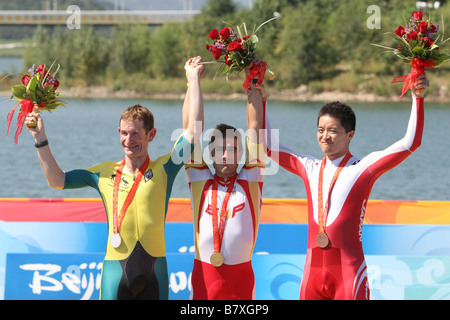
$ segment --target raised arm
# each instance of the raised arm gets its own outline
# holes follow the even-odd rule
[[[426,90],[428,89],[429,85],[429,81],[426,75],[426,73],[424,73],[416,79],[414,86],[411,89],[413,98],[424,98]]]
[[[361,162],[368,166],[370,165],[372,176],[377,177],[397,165],[405,159],[421,145],[424,123],[424,98],[425,92],[429,85],[428,79],[425,74],[417,79],[412,89],[412,103],[411,112],[406,132],[403,138],[399,140],[385,149],[380,151],[373,152],[363,158]]]
[[[311,168],[312,164],[316,161],[315,157],[298,153],[281,143],[279,139],[279,128],[272,128],[269,119],[269,114],[268,105],[265,101],[263,104],[263,119],[262,123],[263,133],[262,137],[264,146],[264,151],[271,159],[273,161],[286,170],[299,176],[304,180],[307,176],[307,167]],[[274,172],[278,171],[275,167]]]
[[[37,122],[36,127],[32,128],[27,127],[30,132],[35,140],[39,159],[43,170],[47,180],[50,187],[56,189],[63,189],[65,182],[65,173],[61,170],[53,156],[49,147],[44,125],[43,121],[39,114],[40,113],[29,113],[25,121],[25,124],[28,125],[32,123],[36,118]]]
[[[251,141],[257,143],[262,142],[261,136],[264,123],[264,105],[266,101],[265,89],[263,85],[257,85],[252,83],[249,87],[247,91],[248,98],[247,103],[247,123],[249,138]],[[248,75],[251,66],[245,70]]]
[[[200,57],[196,57],[188,60],[185,65],[186,75],[188,86],[183,105],[182,118],[185,135],[189,142],[195,144],[198,140],[203,130],[204,116],[204,107],[201,86],[201,78],[204,72],[205,67],[201,64],[202,58]]]
[[[406,134],[402,140],[400,140],[399,144],[403,144],[404,148],[412,152],[416,150],[420,146],[422,138],[423,133],[424,119],[424,99],[425,93],[429,85],[429,81],[425,73],[416,79],[413,87],[411,88],[412,96],[413,101],[411,114],[408,125]]]

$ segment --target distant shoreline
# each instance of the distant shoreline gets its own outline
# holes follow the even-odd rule
[[[269,90],[269,100],[276,101],[309,102],[326,102],[330,101],[355,102],[401,102],[410,100],[410,94],[406,94],[402,99],[396,96],[387,97],[365,92],[352,93],[336,91],[313,93],[301,88],[296,89],[277,91]],[[103,86],[88,86],[84,87],[73,87],[61,90],[63,98],[88,99],[130,99],[128,98],[141,99],[174,100],[183,100],[186,93],[179,93],[155,92],[147,93],[131,90],[121,90],[115,91]],[[245,93],[220,94],[212,93],[204,93],[204,100],[216,100],[241,101],[247,98]],[[450,103],[450,96],[440,97],[430,95],[426,96],[427,101],[435,103]],[[0,95],[11,96],[11,91],[1,91]]]

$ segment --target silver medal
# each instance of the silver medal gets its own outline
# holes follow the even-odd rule
[[[110,242],[112,247],[114,248],[118,248],[121,244],[121,238],[119,233],[114,233],[111,235]]]

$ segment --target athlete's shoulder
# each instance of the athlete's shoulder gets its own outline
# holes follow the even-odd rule
[[[194,147],[193,151],[190,156],[185,162],[185,168],[188,169],[192,168],[195,169],[200,170],[204,170],[209,169],[205,161],[202,147],[201,143],[198,143],[194,145]]]
[[[352,156],[348,162],[348,166],[353,166],[359,164],[361,162],[361,158],[354,156]]]
[[[116,170],[120,163],[120,161],[118,162],[107,161],[109,162],[105,162],[99,163],[95,165],[84,170],[92,172],[103,172],[107,171]]]

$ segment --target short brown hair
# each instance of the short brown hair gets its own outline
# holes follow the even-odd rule
[[[147,134],[151,129],[155,128],[154,127],[154,117],[151,111],[145,107],[144,107],[139,104],[137,104],[127,108],[122,114],[120,118],[119,125],[120,127],[120,122],[123,120],[132,120],[130,121],[142,120],[144,125],[144,128]]]
[[[218,137],[229,138],[233,138],[237,139],[238,149],[239,153],[241,153],[243,149],[242,142],[242,136],[239,130],[236,128],[232,126],[225,124],[222,123],[217,125],[215,129],[213,131],[210,137],[210,143],[209,141],[210,151],[214,150],[213,145],[216,139],[216,135]]]

